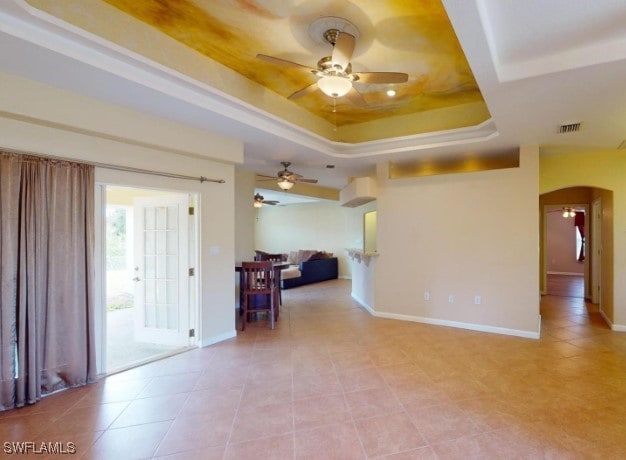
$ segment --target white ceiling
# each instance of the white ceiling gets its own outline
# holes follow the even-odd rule
[[[327,201],[302,195],[290,191],[288,192],[281,192],[269,189],[255,188],[255,194],[258,193],[263,196],[264,200],[271,201],[276,201],[280,202],[274,206],[286,206],[296,204],[313,203],[323,201]]]
[[[3,0],[0,4],[0,70],[171,119],[208,131],[216,131],[245,142],[245,168],[267,175],[275,175],[284,160],[293,162],[292,170],[307,177],[318,178],[321,185],[342,189],[350,177],[369,173],[380,160],[407,160],[466,154],[494,154],[509,152],[522,145],[537,144],[548,150],[573,151],[590,148],[615,149],[626,137],[626,3],[622,0],[550,0],[442,0],[492,116],[492,120],[481,128],[350,145],[333,143],[206,86],[120,48],[44,17],[20,0]],[[565,135],[556,133],[559,124],[583,121],[583,131]],[[325,169],[326,164],[335,164],[335,169]]]

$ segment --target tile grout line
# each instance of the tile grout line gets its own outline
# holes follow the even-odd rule
[[[258,337],[258,333],[256,333],[252,351],[249,358],[247,366],[248,366],[246,375],[237,406],[231,425],[228,437],[226,441],[224,450],[222,458],[224,460],[227,458],[227,454],[231,444],[230,441],[232,436],[239,411],[241,407],[241,404],[251,371],[252,363],[252,359],[257,346]]]

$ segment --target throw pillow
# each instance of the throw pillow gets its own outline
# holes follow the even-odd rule
[[[308,261],[310,257],[314,254],[318,252],[317,250],[299,250],[298,253],[299,263],[303,262]]]

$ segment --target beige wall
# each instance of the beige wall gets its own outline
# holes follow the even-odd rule
[[[353,208],[342,207],[336,202],[317,202],[282,206],[264,206],[258,210],[256,226],[255,241],[256,249],[274,253],[287,253],[301,249],[316,249],[334,253],[338,257],[339,271],[339,277],[351,278],[351,266],[345,248],[363,248],[363,213],[376,209],[376,201],[359,207]]]
[[[253,260],[255,247],[255,232],[256,210],[253,206],[253,199],[255,191],[255,173],[237,168],[235,171],[235,261],[240,262],[244,260]]]
[[[169,178],[96,168],[96,180],[104,183],[197,193],[200,201],[200,230],[198,259],[200,271],[200,306],[201,310],[200,339],[203,345],[235,334],[233,265],[234,261],[234,165],[223,162],[213,161],[207,158],[221,158],[239,162],[243,156],[243,144],[218,135],[181,126],[168,121],[26,80],[0,73],[0,86],[2,90],[0,101],[0,146],[8,149],[52,155],[79,160],[100,162],[195,176],[201,175],[225,179],[226,183],[220,184]]]
[[[407,179],[388,180],[387,165],[378,165],[378,259],[376,265],[376,289],[375,310],[380,315],[534,337],[538,335],[539,298],[538,248],[539,244],[537,199],[538,193],[538,147],[525,147],[520,150],[520,168]],[[481,295],[481,305],[474,305],[474,298]],[[449,294],[454,295],[454,303],[447,302]],[[430,300],[424,300],[424,292],[430,292]]]
[[[626,284],[612,281],[626,279],[626,237],[621,229],[626,228],[626,181],[623,176],[626,169],[626,153],[622,150],[600,150],[590,153],[549,154],[540,156],[540,192],[545,193],[574,186],[585,186],[597,188],[592,197],[602,196],[603,211],[602,222],[602,264],[601,283],[603,288],[602,297],[602,308],[614,329],[626,331]]]

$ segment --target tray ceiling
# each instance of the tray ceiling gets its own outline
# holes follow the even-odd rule
[[[490,115],[461,47],[440,0],[413,2],[397,0],[350,2],[346,1],[196,0],[104,0],[65,0],[61,2],[29,0],[30,4],[62,20],[235,97],[264,111],[333,141],[357,143],[477,126],[489,119]],[[314,41],[309,32],[309,25],[317,18],[328,15],[346,18],[358,28],[359,34],[351,65],[356,72],[387,71],[409,73],[409,83],[390,85],[355,85],[368,102],[364,107],[355,106],[344,98],[334,100],[318,91],[294,101],[286,99],[290,94],[314,82],[317,77],[304,70],[276,66],[256,59],[257,52],[315,67],[319,59],[332,53],[331,45]],[[392,86],[397,95],[389,98],[385,92]]]

